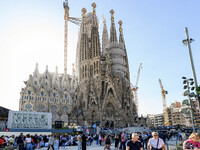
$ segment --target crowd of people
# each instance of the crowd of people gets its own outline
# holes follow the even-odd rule
[[[179,138],[180,134],[176,134],[172,132],[168,133],[164,133],[160,132],[160,133],[155,132],[149,133],[145,132],[143,133],[135,133],[129,134],[125,133],[117,134],[94,134],[96,135],[84,134],[80,133],[77,135],[57,135],[59,134],[51,135],[39,135],[35,134],[34,136],[29,134],[25,135],[24,136],[22,132],[19,136],[15,137],[15,135],[10,136],[10,137],[2,135],[0,138],[0,148],[3,148],[7,146],[11,146],[16,147],[20,150],[31,150],[38,149],[42,147],[46,147],[49,150],[49,149],[58,150],[60,146],[61,147],[65,148],[67,146],[75,145],[77,146],[76,150],[86,150],[87,146],[91,146],[94,141],[96,145],[98,145],[102,146],[102,149],[110,149],[111,144],[114,143],[114,145],[115,149],[120,150],[141,150],[145,149],[150,150],[166,150],[165,145],[165,140],[169,140],[172,136]],[[200,138],[199,134],[195,133],[192,133],[189,137],[189,139],[184,141],[183,144],[183,149],[186,150],[192,150],[190,149],[196,150],[200,150]]]

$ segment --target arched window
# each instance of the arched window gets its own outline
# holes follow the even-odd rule
[[[53,93],[53,96],[56,97],[56,95],[57,94]]]

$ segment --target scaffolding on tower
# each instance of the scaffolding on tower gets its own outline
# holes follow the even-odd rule
[[[65,22],[65,34],[64,38],[65,36],[64,41],[64,70],[67,74],[67,63],[68,47],[68,21],[69,21],[79,26],[80,26],[81,22],[82,19],[80,18],[73,17],[69,17],[69,11],[68,0],[65,0],[65,2],[63,2],[63,6],[65,10],[65,14],[64,18]]]

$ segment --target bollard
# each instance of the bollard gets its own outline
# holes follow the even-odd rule
[[[166,141],[167,150],[169,150],[169,146],[167,142]]]

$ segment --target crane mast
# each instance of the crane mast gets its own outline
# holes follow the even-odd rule
[[[68,48],[68,21],[69,21],[79,26],[80,26],[81,22],[81,18],[69,17],[69,11],[68,0],[65,0],[65,2],[63,2],[63,6],[65,10],[64,21],[65,19],[65,28],[64,43],[64,70],[66,74],[67,72],[67,64]]]
[[[133,93],[134,95],[135,102],[137,110],[137,114],[139,115],[139,110],[138,97],[137,92],[138,88],[138,84],[140,73],[142,67],[142,63],[141,62],[138,70],[136,82],[135,87],[134,85],[131,91],[135,92]]]
[[[164,123],[165,126],[169,126],[170,124],[168,113],[168,110],[166,102],[166,97],[167,91],[165,91],[162,84],[161,79],[159,79],[159,81],[161,89],[162,98],[163,108]]]
[[[166,96],[167,90],[166,92],[163,88],[163,86],[160,78],[159,81],[161,89],[161,92],[163,100],[162,101],[163,105],[163,109],[165,109],[167,107],[166,102]]]

